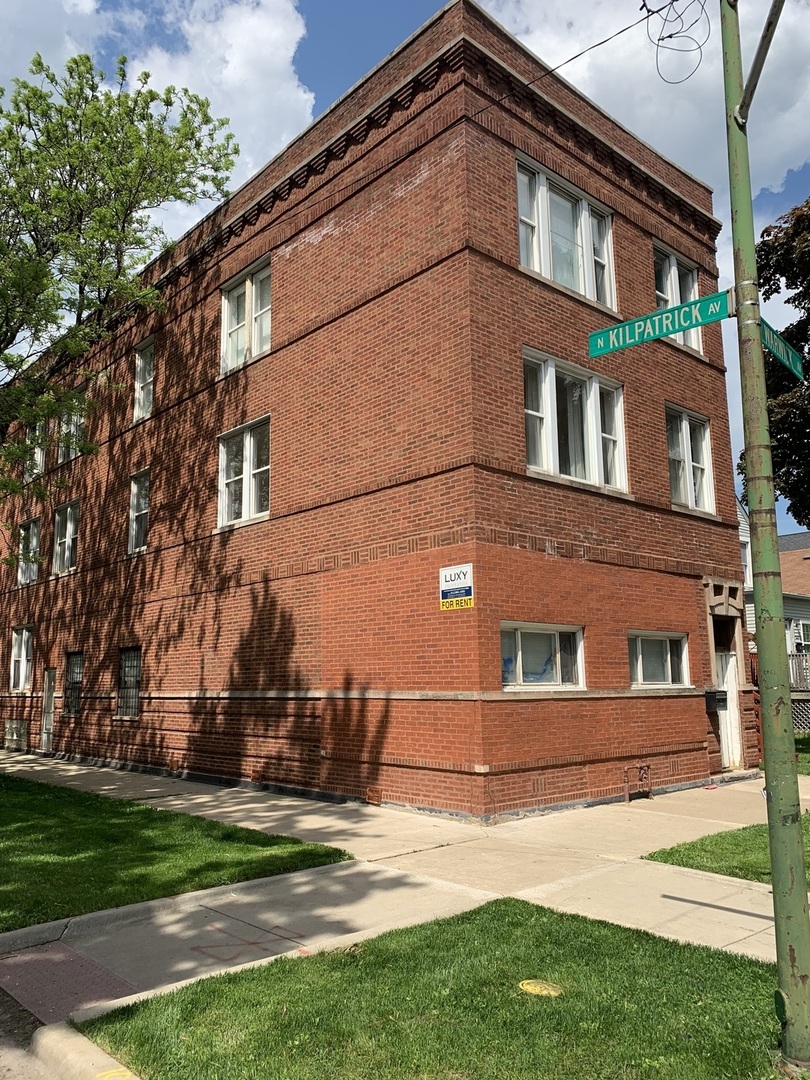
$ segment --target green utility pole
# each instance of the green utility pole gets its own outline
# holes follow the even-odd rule
[[[790,1065],[810,1065],[810,934],[804,852],[791,709],[765,379],[761,339],[754,228],[746,127],[748,110],[784,0],[774,0],[748,83],[744,88],[737,0],[720,0],[732,223],[748,501],[749,506],[769,836],[777,958],[776,1009],[783,1026],[783,1056]]]

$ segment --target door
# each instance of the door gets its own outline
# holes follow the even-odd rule
[[[46,668],[44,675],[41,744],[42,751],[51,752],[52,746],[56,668]]]
[[[736,769],[742,767],[742,759],[736,653],[727,651],[716,651],[716,658],[718,689],[727,692],[727,707],[717,709],[719,730],[722,768],[727,769]]]

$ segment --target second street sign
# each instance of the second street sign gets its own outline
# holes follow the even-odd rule
[[[728,290],[673,307],[664,309],[589,334],[589,357],[592,358],[705,325],[729,317],[731,310]]]
[[[776,358],[780,361],[801,381],[804,377],[802,356],[790,346],[786,340],[771,327],[764,319],[760,319],[760,329],[762,342],[765,348]]]

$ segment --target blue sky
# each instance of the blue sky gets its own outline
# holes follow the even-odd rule
[[[295,61],[300,79],[316,93],[314,113],[317,117],[367,72],[391,52],[443,6],[435,0],[409,0],[399,3],[382,0],[353,0],[349,3],[341,3],[334,0],[299,0],[298,7],[306,22],[307,32],[297,50]],[[340,57],[339,63],[335,62],[336,51]]]
[[[3,0],[0,16],[0,85],[8,86],[13,75],[24,75],[28,60],[37,50],[56,68],[72,53],[89,50],[109,71],[120,52],[130,57],[130,71],[150,70],[154,85],[181,84],[210,98],[214,115],[228,116],[243,150],[233,182],[243,182],[443,5],[439,0],[213,0]],[[716,214],[725,224],[717,247],[721,289],[732,285],[721,65],[717,4],[706,8],[711,33],[696,71],[675,86],[662,80],[644,26],[638,26],[563,68],[561,74],[642,139],[714,186]],[[810,194],[810,64],[810,0],[793,0],[785,7],[751,113],[749,133],[757,226],[761,227]],[[546,62],[556,65],[640,18],[636,0],[486,0],[480,4]],[[735,457],[742,444],[736,347],[733,319],[724,328],[729,377],[729,406]],[[771,0],[747,0],[741,15],[744,53],[751,58]],[[175,236],[191,226],[206,208],[168,213],[166,229]],[[693,56],[661,56],[665,73],[676,80],[690,73]],[[769,322],[778,329],[793,320],[793,312],[776,299],[764,309]],[[780,508],[780,526],[784,532],[797,529]]]

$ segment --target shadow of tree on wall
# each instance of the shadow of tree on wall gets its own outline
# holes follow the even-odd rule
[[[56,470],[53,503],[42,507],[45,563],[39,581],[25,591],[25,619],[36,628],[34,691],[41,687],[43,666],[56,666],[58,696],[52,747],[56,753],[257,782],[364,796],[379,778],[379,756],[390,720],[388,703],[369,699],[347,670],[342,689],[324,702],[319,660],[312,650],[320,615],[312,606],[311,585],[301,578],[300,606],[291,578],[271,588],[267,558],[279,548],[272,517],[246,529],[218,528],[219,436],[263,416],[261,368],[273,355],[220,377],[221,292],[211,269],[172,284],[164,313],[151,311],[111,342],[128,386],[135,347],[152,335],[155,343],[155,406],[149,418],[133,424],[131,390],[115,394],[92,416],[87,436],[101,447],[97,456],[80,457]],[[77,569],[62,577],[49,575],[54,507],[75,498],[81,502]],[[120,650],[140,646],[142,652],[141,709],[138,718],[119,717],[118,692]],[[146,551],[128,553],[131,478],[147,468],[150,476],[149,524]],[[80,651],[84,658],[81,711],[75,716],[64,711],[65,653]],[[30,746],[39,746],[41,703],[37,697],[20,704],[30,722]],[[297,559],[308,552],[284,553]]]
[[[353,676],[346,672],[340,694],[328,691],[323,706],[323,733],[322,750],[323,756],[322,783],[326,791],[344,791],[348,790],[379,803],[382,793],[379,787],[381,757],[390,721],[390,697],[370,697],[367,687],[356,687]]]
[[[223,688],[198,694],[191,705],[187,768],[190,773],[211,773],[294,790],[363,796],[379,782],[380,756],[391,717],[387,698],[375,718],[365,691],[355,689],[352,674],[346,673],[341,691],[324,692],[312,686],[295,657],[296,629],[292,611],[280,604],[267,579],[249,588],[249,612],[240,626]]]

